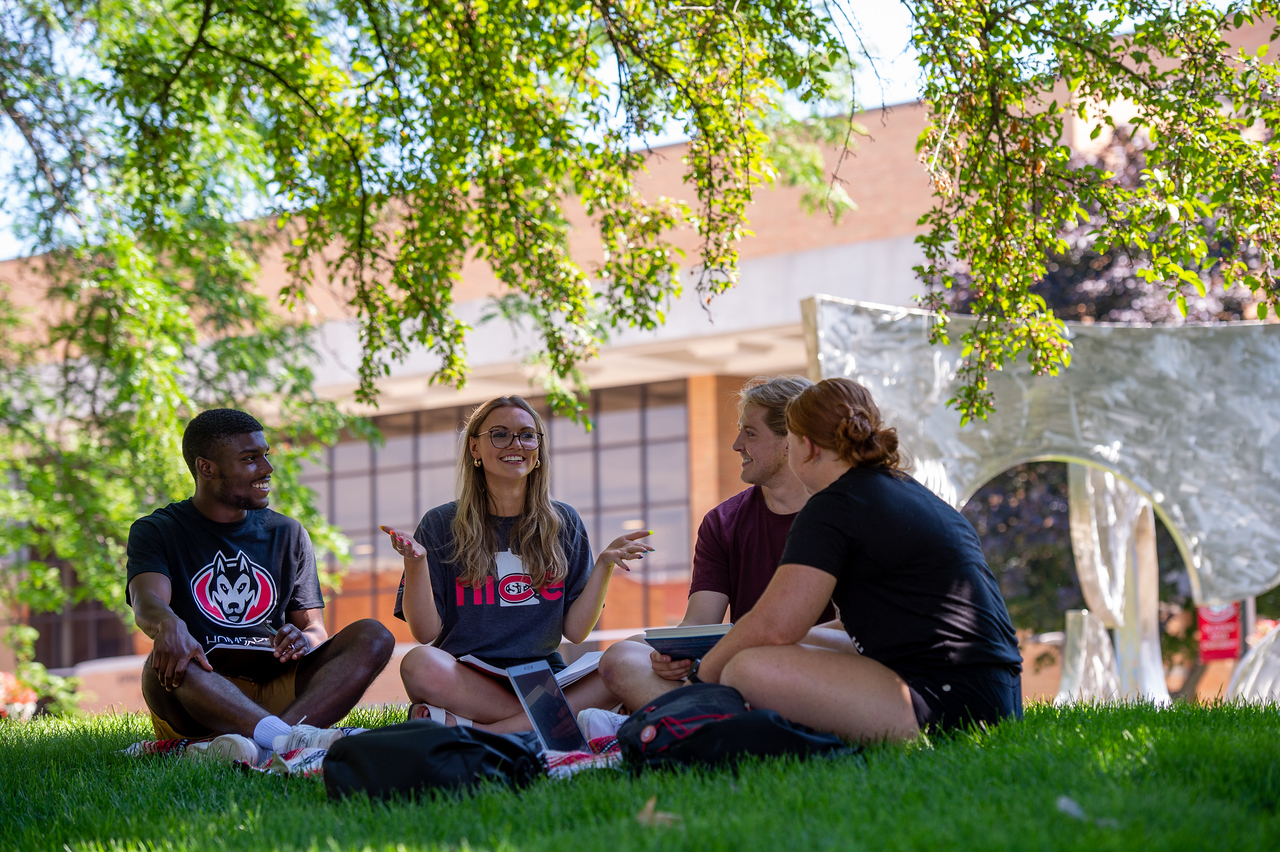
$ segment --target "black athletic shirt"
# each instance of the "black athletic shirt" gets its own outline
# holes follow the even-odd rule
[[[887,666],[936,668],[959,665],[1007,665],[1015,672],[1022,668],[1014,630],[995,579],[985,561],[977,534],[962,515],[909,475],[896,476],[884,468],[852,468],[824,490],[812,496],[793,523],[781,564],[800,564],[826,571],[838,579],[832,598],[858,651]]]
[[[265,626],[281,627],[288,611],[324,608],[311,541],[300,522],[269,509],[250,510],[241,522],[219,523],[204,517],[189,499],[163,507],[133,523],[127,545],[127,583],[139,574],[151,572],[167,575],[172,583],[171,610],[183,620],[192,636],[207,650],[214,645],[270,645],[271,637]]]

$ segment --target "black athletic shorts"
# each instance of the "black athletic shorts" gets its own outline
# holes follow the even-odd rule
[[[993,724],[1010,717],[1021,720],[1023,713],[1020,674],[1007,666],[971,666],[940,669],[894,665],[890,666],[908,685],[919,729],[955,730],[979,723]]]

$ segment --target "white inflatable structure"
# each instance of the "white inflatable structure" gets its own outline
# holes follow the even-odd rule
[[[991,478],[1020,463],[1049,460],[1069,463],[1072,547],[1090,615],[1067,634],[1064,682],[1073,698],[1168,700],[1159,648],[1154,516],[1166,525],[1185,560],[1196,604],[1226,603],[1265,592],[1280,583],[1280,524],[1273,523],[1280,506],[1280,325],[1246,322],[1216,325],[1143,327],[1068,323],[1073,363],[1057,377],[1035,376],[1023,361],[989,377],[997,411],[987,420],[961,428],[959,414],[945,403],[956,394],[960,349],[929,344],[930,313],[819,296],[802,303],[813,375],[850,377],[868,387],[915,463],[912,474],[957,508]],[[1115,689],[1100,673],[1109,667],[1092,622],[1114,631]],[[957,315],[950,320],[952,340],[957,341],[974,320]],[[1080,674],[1077,684],[1068,682],[1067,671]]]

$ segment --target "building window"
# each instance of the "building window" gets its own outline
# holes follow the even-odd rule
[[[132,643],[123,619],[97,601],[85,601],[56,612],[32,613],[26,621],[40,633],[35,644],[35,661],[51,669],[68,669],[82,662],[100,658],[126,655],[133,652]],[[68,564],[62,564],[61,569],[63,587],[70,590],[79,585],[77,574]]]

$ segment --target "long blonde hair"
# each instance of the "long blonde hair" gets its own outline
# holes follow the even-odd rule
[[[509,407],[519,408],[531,416],[539,433],[546,435],[546,426],[539,414],[521,397],[512,395],[494,398],[477,407],[466,421],[457,464],[457,511],[452,523],[454,553],[452,559],[460,565],[460,581],[476,589],[497,573],[495,555],[498,545],[493,514],[490,509],[483,466],[475,466],[469,451],[470,439],[488,440],[480,436],[480,427],[493,410]],[[568,573],[567,561],[559,536],[563,522],[549,495],[549,462],[544,443],[539,449],[539,464],[527,475],[524,505],[510,532],[510,551],[520,556],[533,588],[540,590],[563,581]]]

